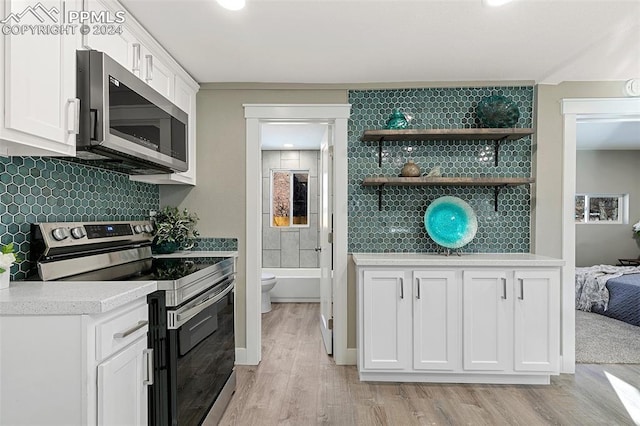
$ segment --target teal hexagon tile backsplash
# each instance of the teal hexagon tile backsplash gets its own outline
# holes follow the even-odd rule
[[[412,159],[425,173],[439,165],[443,177],[531,177],[531,136],[500,144],[498,166],[494,165],[494,145],[492,141],[427,141],[383,142],[382,163],[378,168],[378,142],[360,142],[364,130],[383,129],[393,109],[397,108],[413,117],[409,128],[420,129],[448,129],[481,127],[475,115],[476,104],[485,97],[496,94],[506,96],[518,105],[520,117],[515,127],[532,128],[533,104],[533,86],[503,87],[433,88],[381,90],[349,90],[349,102],[352,106],[348,129],[348,180],[349,252],[437,252],[440,247],[428,237],[423,224],[424,214],[430,202],[444,195],[456,196],[468,202],[478,216],[478,231],[474,239],[461,250],[465,252],[530,252],[530,185],[506,188],[500,191],[498,212],[494,208],[494,189],[489,187],[436,186],[410,187],[386,186],[382,195],[383,209],[378,211],[378,187],[364,187],[361,182],[365,177],[380,176],[398,176],[403,165]]]
[[[110,171],[51,158],[39,157],[0,157],[0,241],[2,245],[13,243],[23,261],[11,267],[12,279],[23,279],[29,269],[29,236],[31,223],[61,221],[139,220],[148,218],[150,210],[159,210],[159,190],[157,185],[131,181],[127,175]]]

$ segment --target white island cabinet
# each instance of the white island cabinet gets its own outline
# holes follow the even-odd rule
[[[9,288],[0,291],[0,425],[146,425],[148,414],[148,389],[153,377],[152,352],[147,343],[148,319],[147,295],[157,289],[156,282],[84,282],[12,283]]]
[[[560,272],[561,260],[527,254],[471,254],[449,257],[424,254],[375,254],[353,253],[357,274],[357,296],[358,367],[361,380],[435,382],[548,384],[551,376],[559,373],[560,289]]]

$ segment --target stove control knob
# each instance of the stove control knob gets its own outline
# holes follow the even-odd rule
[[[69,233],[67,229],[65,228],[57,228],[52,231],[52,235],[55,240],[60,241],[61,241],[69,237]]]
[[[148,224],[145,224],[144,227],[144,231],[148,233],[150,233],[154,230],[153,229],[152,225]]]
[[[83,227],[76,227],[71,229],[71,236],[75,239],[80,239],[86,236],[86,233]]]
[[[134,225],[134,230],[135,234],[139,234],[143,232],[143,228],[142,225]]]

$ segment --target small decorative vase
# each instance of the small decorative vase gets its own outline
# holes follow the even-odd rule
[[[170,254],[176,252],[179,248],[179,244],[175,242],[162,242],[164,243],[157,244],[153,244],[152,247],[152,251],[157,254]]]
[[[393,129],[391,130],[405,129],[409,126],[409,122],[406,115],[401,112],[397,109],[394,109],[391,115],[386,123],[385,129]]]
[[[418,177],[421,175],[421,171],[419,166],[411,160],[409,160],[403,167],[401,171],[401,176],[406,177]]]
[[[484,98],[477,104],[476,114],[481,125],[488,128],[506,128],[513,127],[517,122],[520,116],[519,110],[516,104],[506,97],[499,95],[493,95]]]
[[[0,290],[3,289],[5,289],[9,287],[10,277],[10,273],[8,270],[0,274]]]

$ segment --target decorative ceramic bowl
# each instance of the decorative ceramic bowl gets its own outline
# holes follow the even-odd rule
[[[459,198],[450,196],[444,196],[433,201],[428,207],[424,216],[424,223],[426,231],[432,240],[441,246],[451,249],[457,249],[467,244],[475,237],[477,230],[477,218],[475,213],[469,204]]]
[[[506,128],[513,127],[517,122],[520,116],[519,110],[516,104],[506,97],[499,95],[494,95],[483,98],[478,104],[476,110],[477,117],[483,127],[492,128]]]

